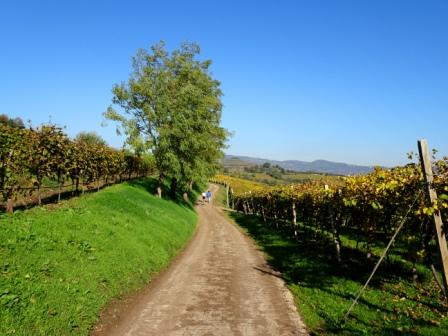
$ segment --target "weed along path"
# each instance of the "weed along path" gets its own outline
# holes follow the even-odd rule
[[[128,310],[103,332],[94,332],[94,335],[136,336],[161,335],[307,335],[305,327],[296,311],[292,296],[284,285],[278,274],[268,267],[261,252],[257,250],[253,243],[232,223],[226,219],[220,209],[210,204],[196,206],[199,216],[199,224],[195,235],[187,247],[174,262]],[[218,187],[212,186],[212,191],[215,195]]]

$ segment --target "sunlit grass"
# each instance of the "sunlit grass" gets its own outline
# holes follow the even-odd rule
[[[0,335],[63,335],[76,334],[87,335],[101,308],[112,299],[142,286],[169,263],[171,259],[184,245],[193,232],[197,218],[190,204],[158,199],[149,192],[150,179],[112,186],[97,193],[70,200],[57,206],[38,207],[24,212],[17,212],[10,216],[4,215],[0,218]]]

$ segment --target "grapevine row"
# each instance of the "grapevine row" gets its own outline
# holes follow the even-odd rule
[[[448,217],[448,159],[435,162],[436,175],[434,182],[439,197],[436,203],[428,204],[424,190],[425,187],[420,167],[415,164],[389,169],[376,168],[371,174],[343,178],[342,183],[325,184],[321,182],[313,182],[288,186],[264,187],[258,185],[252,187],[245,181],[223,175],[216,176],[216,181],[228,185],[230,189],[230,202],[237,211],[259,216],[267,223],[273,223],[277,228],[290,231],[292,235],[299,235],[299,226],[324,235],[333,241],[337,259],[341,261],[341,231],[355,233],[357,239],[356,248],[363,249],[369,257],[375,244],[385,244],[390,238],[409,210],[411,215],[407,217],[402,240],[409,246],[410,258],[414,261],[422,261],[430,262],[429,244],[433,236],[432,227],[429,223],[430,218],[434,211],[440,210],[446,224]]]
[[[29,190],[36,189],[40,204],[40,192],[45,179],[56,181],[59,186],[70,179],[77,192],[80,183],[90,183],[117,177],[119,179],[145,175],[152,167],[151,163],[135,155],[100,144],[90,144],[86,142],[70,140],[60,127],[52,125],[45,125],[34,129],[16,128],[0,123],[0,192],[4,201],[13,199]]]

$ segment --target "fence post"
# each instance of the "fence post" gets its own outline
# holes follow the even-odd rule
[[[445,295],[448,295],[448,252],[445,234],[443,228],[443,224],[439,210],[436,210],[433,215],[433,221],[435,226],[437,238],[437,242],[440,254],[442,269],[442,273],[443,283],[445,291]],[[425,181],[427,184],[427,191],[428,197],[432,205],[437,199],[437,195],[435,191],[432,186],[433,178],[433,173],[431,163],[431,158],[428,149],[428,145],[426,139],[418,140],[418,146],[420,157],[422,169],[424,176]]]
[[[297,221],[296,204],[294,200],[293,199],[292,206],[292,219],[294,230],[294,236],[296,239],[298,235],[297,228]]]
[[[8,198],[6,202],[6,213],[13,213],[14,206],[14,202],[12,198]]]

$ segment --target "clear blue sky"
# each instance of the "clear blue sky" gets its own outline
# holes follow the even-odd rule
[[[359,164],[377,164],[389,166],[406,163],[406,152],[416,149],[417,138],[427,138],[431,147],[439,148],[441,155],[448,155],[448,1],[413,0],[243,1],[21,1],[7,0],[0,3],[0,113],[29,120],[35,125],[51,120],[60,125],[66,125],[68,134],[74,136],[80,131],[96,131],[115,147],[122,145],[113,126],[101,127],[102,113],[110,103],[112,85],[127,79],[131,69],[131,58],[140,47],[146,48],[162,39],[166,41],[169,49],[177,48],[182,41],[194,41],[201,45],[203,57],[213,59],[213,75],[221,81],[224,94],[223,126],[234,132],[228,153],[276,159],[316,160],[322,159]]]

